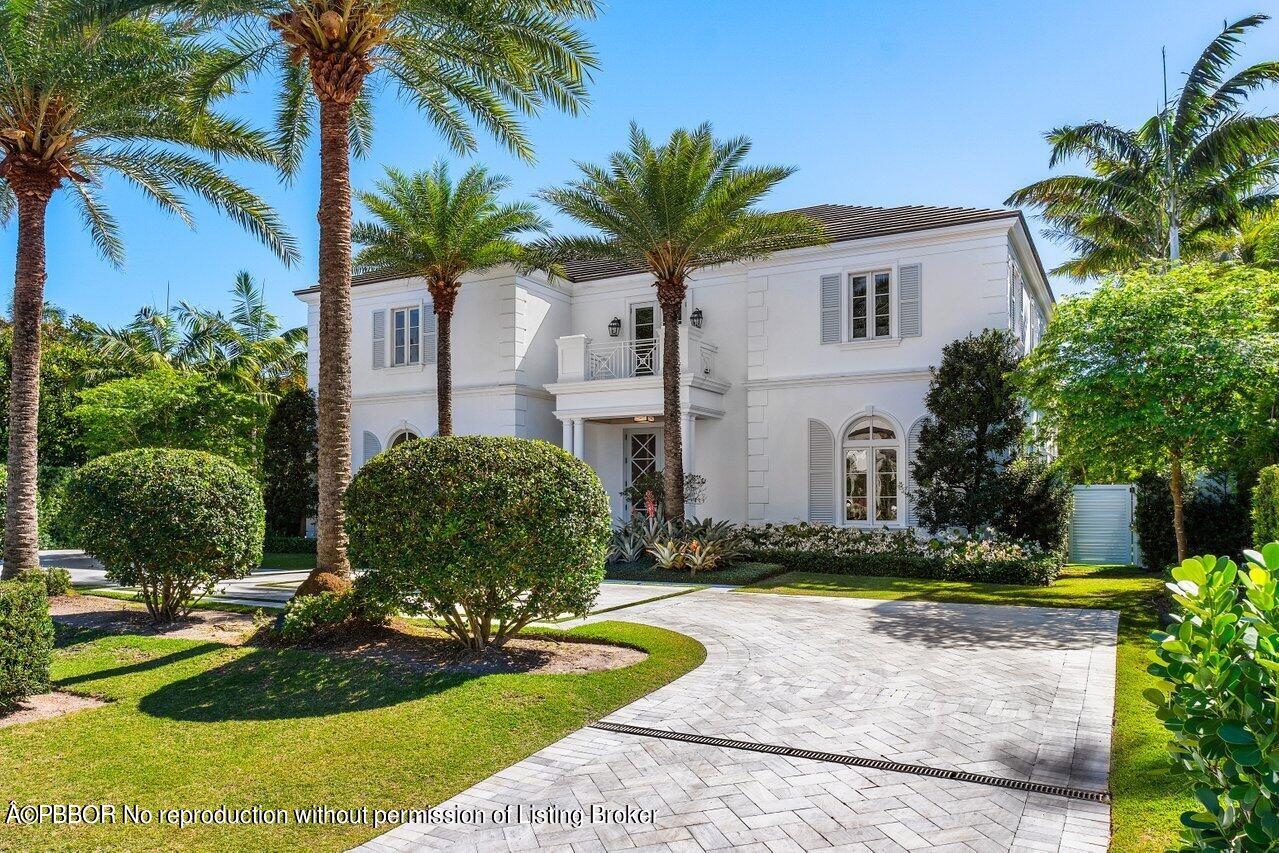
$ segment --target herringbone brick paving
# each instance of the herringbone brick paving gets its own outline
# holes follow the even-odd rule
[[[607,717],[612,722],[858,755],[1094,790],[1105,789],[1108,775],[1117,616],[1114,612],[742,594],[712,589],[608,615],[685,632],[706,644],[709,659],[697,670]],[[519,821],[512,825],[404,825],[365,845],[367,850],[449,849],[472,850],[754,849],[759,850],[1106,850],[1109,834],[1109,806],[939,779],[587,729],[581,730],[465,791],[443,806],[495,808],[509,804],[587,812],[592,804],[653,809],[652,822],[560,824]]]

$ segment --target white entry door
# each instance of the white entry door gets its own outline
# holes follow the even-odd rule
[[[625,432],[625,460],[624,485],[628,488],[638,479],[646,474],[651,474],[660,470],[662,455],[660,430],[635,430]],[[628,511],[640,510],[643,506],[629,506]]]

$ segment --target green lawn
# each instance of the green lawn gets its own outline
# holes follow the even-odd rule
[[[693,639],[660,628],[606,621],[567,633],[641,647],[651,656],[634,667],[582,675],[414,675],[390,664],[336,659],[307,650],[246,647],[130,635],[61,637],[53,673],[58,687],[113,699],[111,704],[57,719],[0,729],[0,778],[5,780],[4,797],[20,803],[127,803],[153,809],[229,806],[406,808],[433,805],[702,663],[706,650]],[[141,826],[17,827],[0,822],[0,849],[343,850],[391,827],[203,827]]]
[[[782,573],[786,570],[778,564],[749,562],[737,563],[722,569],[690,575],[687,570],[674,570],[657,568],[650,559],[627,563],[607,563],[605,576],[606,580],[661,582],[685,584],[747,584]]]
[[[1164,748],[1168,738],[1141,692],[1159,682],[1146,672],[1149,651],[1154,647],[1147,634],[1159,626],[1157,611],[1163,581],[1156,575],[1130,567],[1102,566],[1069,566],[1058,581],[1047,588],[909,579],[792,573],[765,580],[742,591],[805,595],[819,595],[966,603],[1114,609],[1121,612],[1117,658],[1116,720],[1112,752],[1113,836],[1111,851],[1163,851],[1175,846],[1182,811],[1197,808],[1170,771]]]
[[[316,554],[279,553],[264,553],[261,564],[263,568],[303,570],[309,570],[314,568],[316,563]]]

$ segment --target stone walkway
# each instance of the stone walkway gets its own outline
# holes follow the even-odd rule
[[[1117,616],[1112,612],[768,595],[709,589],[604,615],[666,627],[696,637],[708,648],[708,661],[699,669],[605,718],[608,722],[824,751],[1090,790],[1107,789]],[[1106,851],[1109,835],[1109,805],[972,783],[585,728],[439,805],[436,812],[490,816],[464,825],[405,824],[362,847],[370,851],[446,848],[453,850],[711,850],[715,849],[806,850]],[[518,806],[510,821],[493,821],[494,810]],[[591,807],[614,810],[591,821]]]

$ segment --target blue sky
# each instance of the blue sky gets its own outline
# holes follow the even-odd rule
[[[766,202],[776,209],[820,203],[998,206],[1010,191],[1047,174],[1047,149],[1041,133],[1052,126],[1098,118],[1132,126],[1156,111],[1161,94],[1160,47],[1166,45],[1172,86],[1222,24],[1263,8],[1254,2],[1141,2],[1137,0],[1061,2],[885,2],[874,0],[783,4],[770,0],[611,0],[600,19],[586,25],[601,59],[587,115],[571,118],[552,113],[528,122],[539,160],[533,166],[517,161],[486,139],[474,158],[513,178],[512,197],[522,197],[575,175],[574,160],[599,161],[624,144],[627,124],[633,118],[655,136],[709,119],[720,136],[746,134],[754,140],[754,161],[792,164],[800,168]],[[232,164],[230,170],[272,201],[302,243],[303,261],[287,269],[248,235],[197,203],[197,229],[191,232],[121,184],[108,186],[112,208],[124,225],[129,259],[119,271],[97,257],[70,204],[55,199],[49,217],[49,301],[99,322],[123,324],[141,304],[164,304],[167,285],[173,299],[222,308],[236,271],[246,268],[265,282],[271,304],[289,325],[303,322],[304,310],[290,292],[313,282],[316,269],[318,165],[314,151],[301,175],[286,188],[266,169]],[[386,163],[415,170],[442,156],[464,164],[390,89],[378,93],[376,142],[371,156],[352,167],[355,187],[369,188]],[[1279,57],[1279,19],[1256,30],[1245,46],[1242,62]],[[264,80],[234,104],[237,111],[264,125],[270,122],[270,81]],[[12,282],[15,235],[11,224],[0,247],[0,281]],[[1064,260],[1064,251],[1040,238],[1039,246],[1048,267]],[[1279,92],[1253,99],[1253,110],[1279,111]],[[1058,281],[1058,294],[1079,290],[1074,282]]]

